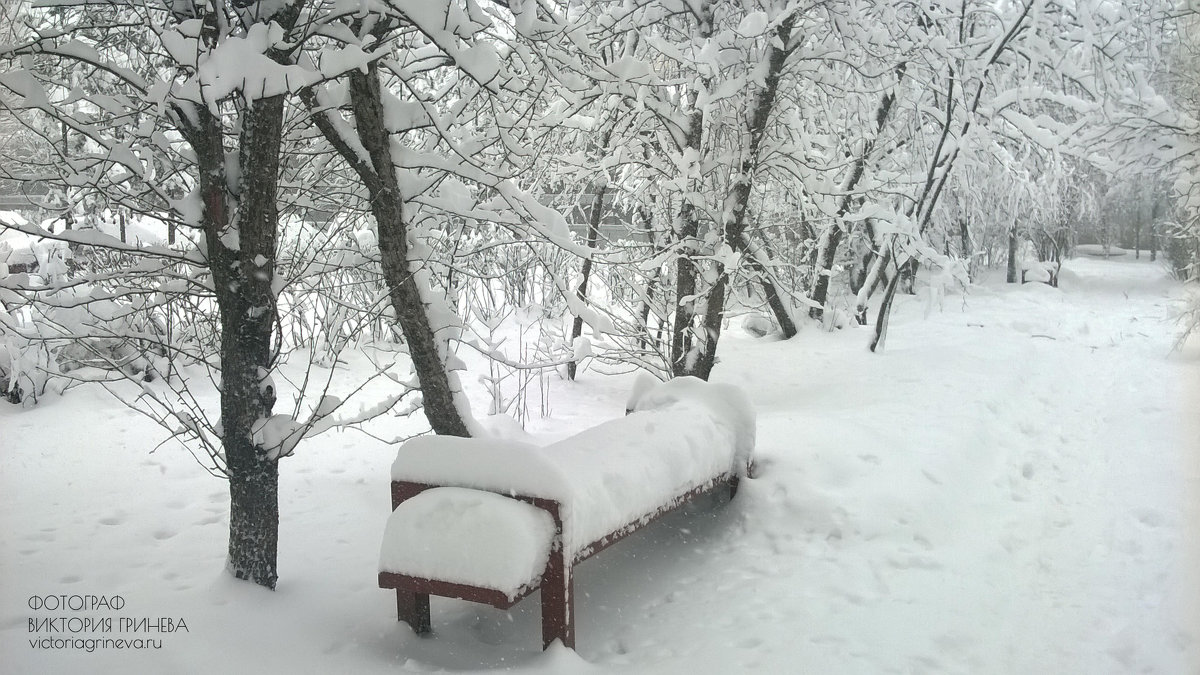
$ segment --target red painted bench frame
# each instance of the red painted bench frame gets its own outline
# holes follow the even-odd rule
[[[588,544],[568,561],[563,548],[563,529],[560,503],[551,499],[509,494],[503,495],[529,503],[550,513],[556,533],[546,567],[541,577],[522,589],[512,599],[498,590],[380,571],[378,579],[380,588],[396,590],[398,620],[408,623],[418,635],[432,632],[429,597],[434,595],[482,603],[501,609],[507,609],[540,588],[542,592],[541,602],[543,651],[556,639],[571,649],[575,647],[572,567],[700,495],[727,490],[731,499],[736,493],[740,479],[737,473],[730,472],[717,476],[698,487],[672,498],[653,511]],[[441,486],[409,481],[392,481],[391,486],[392,508],[426,490]]]

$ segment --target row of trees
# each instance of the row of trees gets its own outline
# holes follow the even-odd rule
[[[568,312],[571,329],[545,351],[542,365],[564,363],[571,378],[585,356],[632,363],[669,375],[711,375],[724,322],[732,312],[763,307],[786,338],[807,320],[835,326],[846,313],[865,323],[874,297],[874,349],[883,342],[893,300],[925,265],[966,282],[982,253],[1020,238],[1058,242],[1094,206],[1098,186],[1132,174],[1168,176],[1188,166],[1186,152],[1163,161],[1146,139],[1195,138],[1194,120],[1178,110],[1188,86],[1169,80],[1177,35],[1191,18],[1157,2],[955,1],[631,0],[561,4],[544,0],[403,0],[349,5],[311,0],[176,0],[163,4],[110,1],[6,7],[13,30],[0,50],[6,156],[0,177],[56,184],[74,207],[67,231],[10,223],[8,227],[69,244],[78,253],[74,272],[48,279],[13,274],[0,280],[0,329],[12,345],[84,344],[109,364],[125,358],[113,342],[132,348],[155,379],[132,404],[161,421],[231,485],[229,568],[238,576],[272,588],[276,580],[278,462],[304,437],[402,405],[422,409],[434,432],[462,436],[478,432],[457,375],[462,345],[503,361],[496,345],[471,333],[495,314],[480,307],[537,302]],[[307,331],[328,364],[354,339],[400,339],[415,374],[366,412],[349,415],[321,385],[289,413],[276,412],[278,360]],[[141,243],[79,226],[101,212],[164,223],[174,241]],[[220,411],[207,411],[190,388],[198,381],[179,361],[206,368],[220,390]],[[600,235],[608,211],[620,211],[629,231],[612,239]],[[573,237],[563,215],[585,201],[585,236]],[[1196,212],[1187,198],[1169,203],[1178,214]],[[1155,85],[1177,91],[1176,103],[1157,95]]]

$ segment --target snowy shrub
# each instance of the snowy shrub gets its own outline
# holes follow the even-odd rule
[[[1164,253],[1169,264],[1171,273],[1179,280],[1193,280],[1200,276],[1200,235],[1178,223],[1169,223],[1165,226],[1166,240],[1164,248]]]
[[[0,334],[0,395],[11,403],[29,405],[34,404],[47,390],[52,376],[57,374],[57,367],[47,344],[43,342],[24,340],[11,334]]]

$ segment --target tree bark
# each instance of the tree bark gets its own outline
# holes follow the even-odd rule
[[[675,263],[676,281],[675,309],[672,324],[671,342],[669,356],[672,376],[693,375],[692,358],[693,344],[695,339],[694,326],[698,266],[694,258],[698,253],[699,216],[695,207],[685,194],[678,215],[672,228],[673,240],[679,247]],[[688,119],[688,125],[681,151],[691,150],[700,155],[704,124],[704,110],[695,105]],[[714,28],[712,5],[708,2],[701,2],[697,37],[702,41],[712,37]],[[701,83],[706,89],[711,83],[706,77]]]
[[[1018,281],[1017,274],[1016,260],[1018,239],[1015,223],[1010,229],[1008,235],[1008,254],[1006,283],[1015,283]]]
[[[681,244],[676,263],[676,305],[673,319],[670,352],[670,363],[673,376],[690,375],[692,368],[688,362],[693,343],[693,319],[695,315],[695,307],[698,270],[693,258],[697,253],[696,244],[699,225],[695,208],[692,204],[684,202],[674,228],[674,238]]]
[[[221,424],[221,436],[230,488],[231,505],[227,568],[235,577],[274,589],[277,579],[278,521],[278,458],[270,457],[252,441],[255,422],[271,415],[276,393],[259,385],[272,366],[272,339],[276,309],[273,288],[278,213],[276,199],[284,104],[283,96],[252,100],[242,117],[239,151],[241,178],[235,195],[229,195],[220,121],[201,106],[197,106],[198,125],[189,134],[199,165],[199,185],[204,205],[203,225],[221,323]]]
[[[639,313],[640,324],[643,334],[639,338],[639,347],[644,349],[648,347],[652,340],[649,329],[649,317],[654,294],[659,283],[660,270],[656,268],[647,282],[643,301]],[[656,257],[662,252],[654,235],[650,210],[643,206],[639,208],[639,215],[644,231]],[[660,333],[662,328],[661,321],[658,329]],[[657,335],[653,340],[657,342]]]
[[[723,230],[723,241],[733,252],[744,248],[744,237],[747,225],[747,212],[755,173],[758,166],[760,149],[770,115],[773,109],[784,65],[789,53],[787,47],[795,21],[795,15],[791,14],[780,22],[775,31],[776,40],[769,46],[766,58],[767,68],[763,79],[764,85],[754,98],[749,108],[746,123],[749,139],[727,200],[726,215]],[[707,380],[716,361],[716,355],[724,314],[729,275],[722,261],[716,260],[714,264],[717,274],[716,280],[706,295],[705,314],[701,329],[699,350],[686,374]]]
[[[889,281],[882,301],[879,308],[873,338],[869,347],[871,352],[881,351],[884,347],[891,311],[901,275],[898,271]]]
[[[392,307],[406,341],[423,396],[423,410],[434,432],[441,435],[470,436],[463,412],[458,409],[455,389],[451,383],[445,359],[425,308],[426,304],[412,272],[409,256],[408,226],[403,213],[403,200],[391,152],[391,139],[385,124],[382,94],[377,65],[373,63],[367,67],[367,72],[353,71],[349,74],[351,103],[358,140],[368,153],[370,161],[369,167],[344,143],[320,112],[314,118],[318,126],[342,156],[360,176],[368,190],[371,210],[377,225],[382,270]]]
[[[919,267],[919,261],[914,258],[910,258],[898,271],[898,275],[900,279],[901,290],[906,294],[911,295],[915,295],[915,286],[916,278]]]
[[[810,318],[818,321],[822,319],[824,310],[828,295],[828,290],[833,266],[838,248],[844,235],[840,222],[836,222],[826,229],[822,234],[818,244],[817,267],[810,297],[812,301],[818,305],[810,308],[809,313]],[[843,206],[839,208],[839,214],[844,209],[848,210],[849,206],[848,197],[843,197]],[[855,174],[859,172],[857,165]]]
[[[868,140],[856,159],[850,174],[842,187],[843,195],[833,224],[822,234],[818,248],[818,264],[810,297],[816,306],[810,308],[809,315],[811,319],[821,320],[827,299],[832,267],[836,258],[836,253],[845,233],[841,225],[842,220],[848,213],[853,203],[852,192],[865,174],[868,159],[878,139],[878,134],[882,132],[893,109],[896,97],[894,92],[887,92],[881,98],[876,111],[876,137]],[[903,78],[906,71],[906,64],[902,63],[896,68],[897,86]]]
[[[598,243],[599,229],[603,213],[603,200],[606,194],[608,185],[604,184],[599,187],[593,198],[589,217],[586,246],[589,250],[595,249]],[[592,258],[585,258],[582,263],[581,280],[576,290],[576,296],[580,302],[586,303],[589,280],[593,265]],[[575,341],[581,337],[583,326],[583,317],[577,314],[573,320],[571,335],[571,343],[573,349]],[[574,381],[577,373],[577,362],[573,360],[567,363],[568,380]],[[603,147],[607,149],[607,135]]]
[[[790,339],[797,334],[798,330],[787,304],[780,293],[768,269],[762,263],[753,252],[749,252],[749,245],[743,240],[743,247],[746,252],[748,265],[756,274],[766,300],[780,326],[783,339]]]
[[[975,272],[973,249],[967,220],[964,218],[959,221],[961,245],[961,255],[966,262],[967,267],[968,281],[974,281]]]

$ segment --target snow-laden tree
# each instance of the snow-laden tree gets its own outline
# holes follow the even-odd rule
[[[95,230],[47,231],[33,225],[22,228],[30,234],[67,242],[74,247],[100,247],[123,257],[116,266],[42,283],[20,274],[3,279],[4,287],[35,306],[85,310],[104,321],[58,323],[55,330],[92,339],[96,330],[128,340],[151,339],[170,353],[188,353],[189,348],[160,335],[136,334],[137,324],[119,319],[194,308],[193,321],[212,308],[219,328],[214,355],[201,348],[189,355],[213,370],[220,395],[219,414],[209,416],[187,391],[147,384],[134,405],[169,425],[174,435],[206,450],[210,470],[229,479],[231,502],[228,566],[233,575],[273,588],[277,580],[278,463],[303,437],[328,426],[324,420],[339,406],[339,399],[324,396],[309,413],[276,414],[278,389],[273,376],[282,347],[280,296],[288,286],[320,273],[325,267],[355,263],[352,251],[329,260],[281,261],[281,213],[309,198],[286,164],[303,158],[293,145],[298,92],[366,66],[371,57],[355,46],[324,45],[314,59],[307,49],[320,36],[335,29],[348,10],[306,0],[272,3],[193,3],[186,0],[165,5],[57,5],[31,14],[30,37],[0,47],[7,69],[0,77],[6,111],[44,141],[50,160],[42,166],[5,166],[12,178],[49,180],[177,228],[183,240],[176,246],[127,242]],[[403,388],[375,409],[385,410],[411,391]],[[30,326],[6,319],[5,330],[28,333]],[[44,130],[62,129],[62,139]]]

